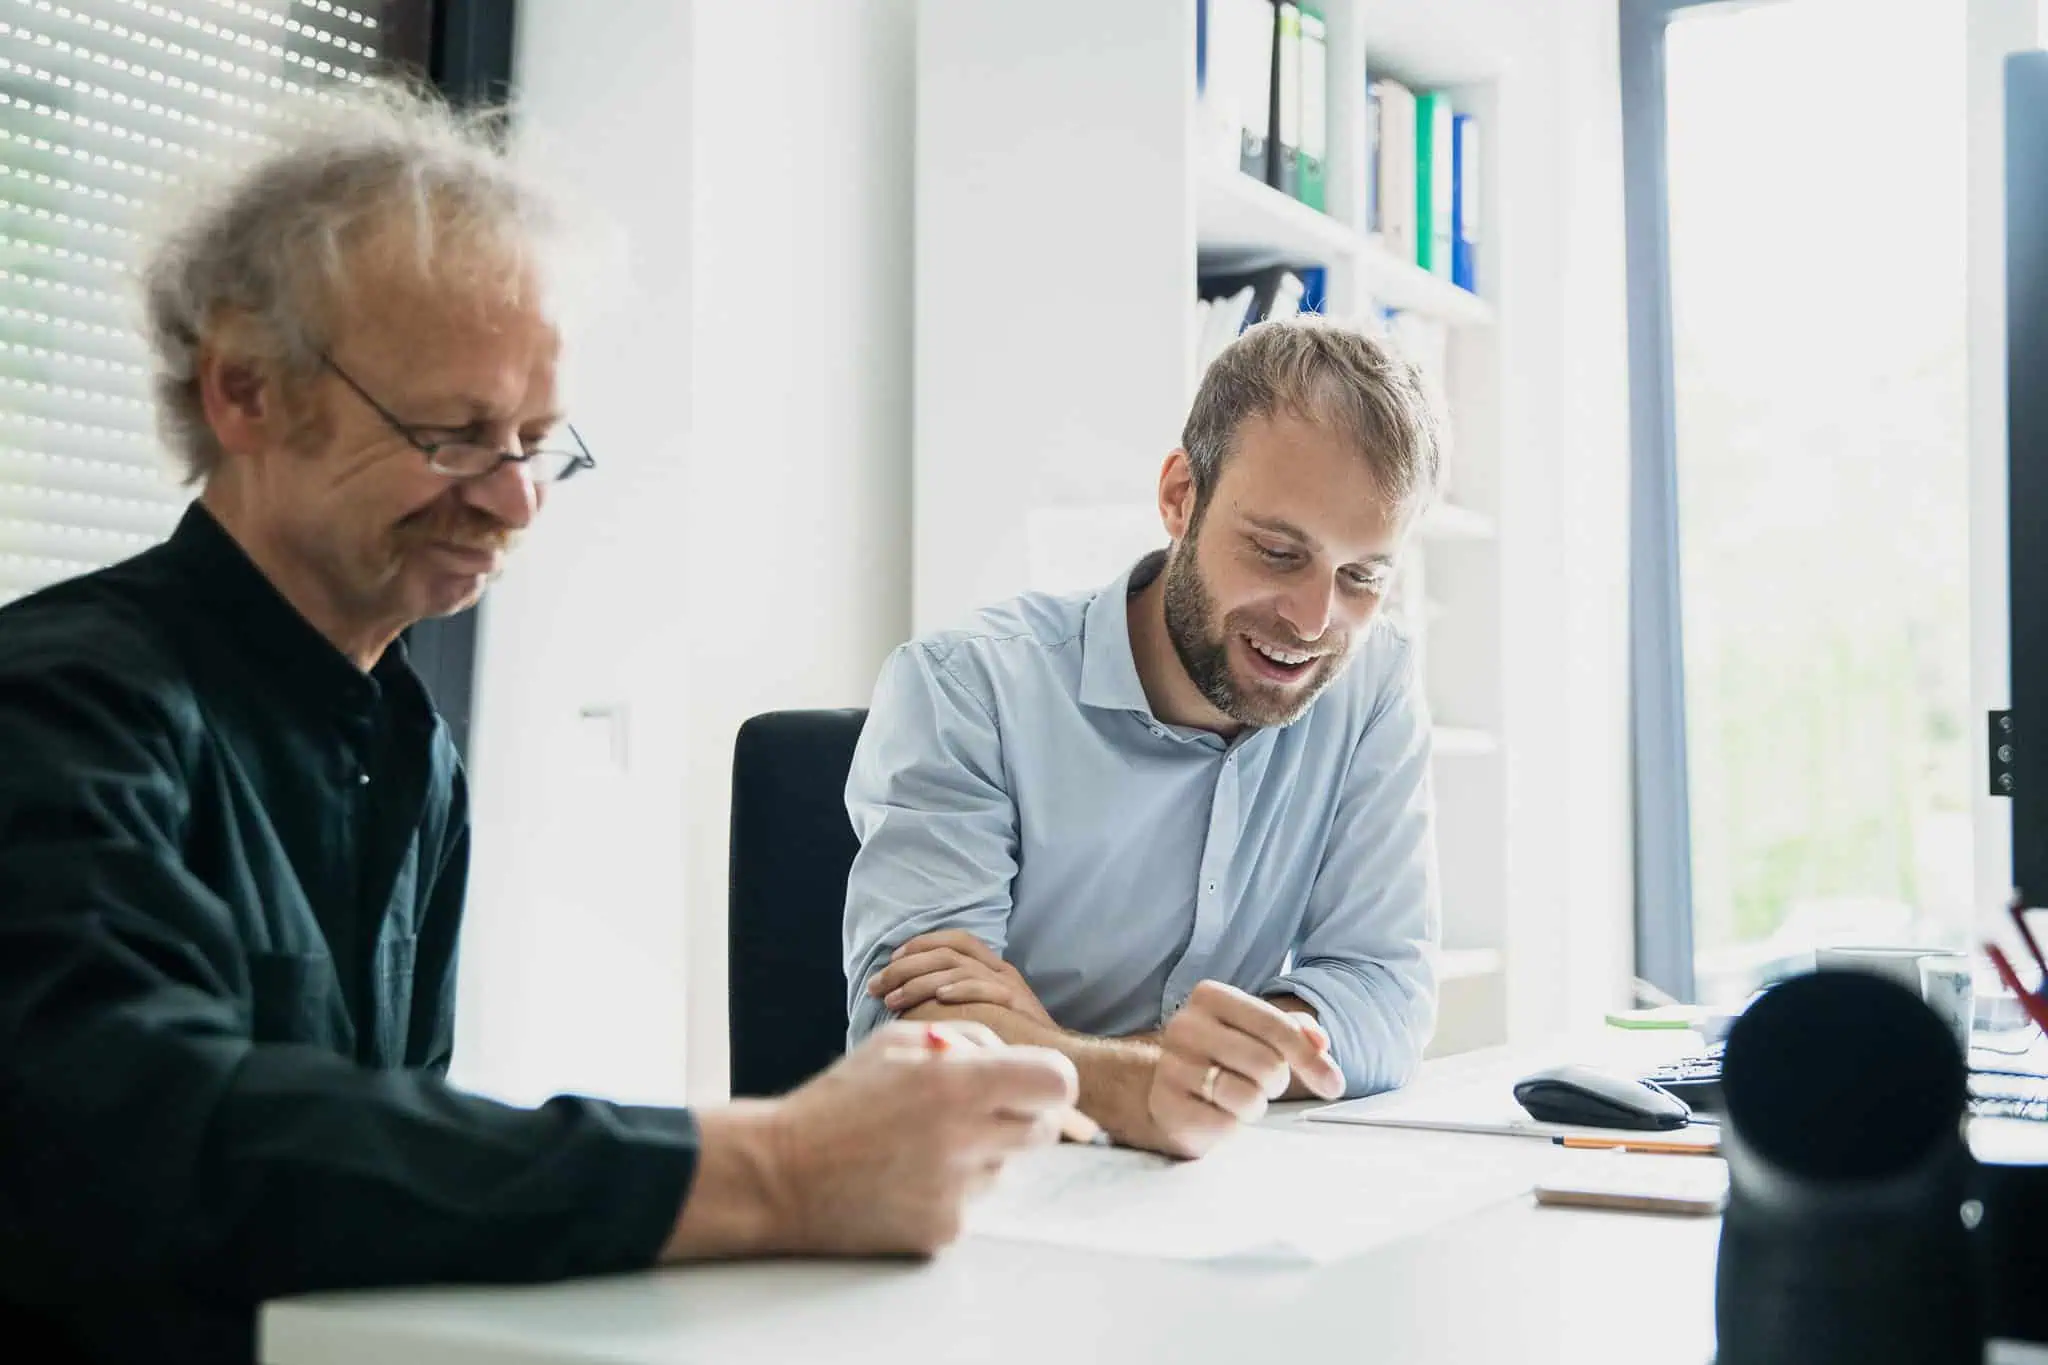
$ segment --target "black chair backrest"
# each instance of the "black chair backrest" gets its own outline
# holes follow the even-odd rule
[[[738,1097],[784,1094],[842,1054],[847,1024],[846,989],[841,951],[846,883],[857,845],[843,802],[853,751],[866,718],[865,710],[778,711],[751,718],[739,729],[734,755],[729,884],[729,1031],[732,1093]]]

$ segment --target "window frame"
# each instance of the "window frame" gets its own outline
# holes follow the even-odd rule
[[[432,0],[407,9],[402,41],[393,43],[395,57],[423,71],[435,88],[458,106],[504,100],[509,96],[513,71],[516,0]],[[409,658],[439,710],[462,760],[468,763],[475,704],[480,604],[450,617],[421,621],[405,633]]]
[[[1619,21],[1628,330],[1631,471],[1630,540],[1630,735],[1634,860],[1635,971],[1638,978],[1682,1001],[1695,995],[1690,791],[1685,698],[1668,224],[1666,40],[1670,20],[1689,9],[1732,0],[1619,0]]]

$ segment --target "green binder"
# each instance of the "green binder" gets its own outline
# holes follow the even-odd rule
[[[1453,154],[1453,110],[1447,94],[1427,90],[1416,95],[1417,265],[1448,279],[1452,274]]]
[[[1326,158],[1328,123],[1327,100],[1327,28],[1321,13],[1304,5],[1299,14],[1301,51],[1300,66],[1300,88],[1299,199],[1319,211],[1326,208]]]

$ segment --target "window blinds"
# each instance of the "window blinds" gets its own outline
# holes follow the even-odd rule
[[[278,119],[376,71],[385,34],[381,4],[340,5],[327,0],[188,0],[174,5],[132,0],[0,0],[0,605],[41,587],[134,554],[166,536],[191,495],[155,434],[135,271],[140,216],[155,196],[234,145],[265,142]]]

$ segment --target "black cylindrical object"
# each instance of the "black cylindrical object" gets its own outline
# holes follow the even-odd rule
[[[1983,1338],[1973,1261],[1963,1215],[1972,1163],[1961,1132],[1966,1100],[1966,1064],[1954,1036],[1918,997],[1890,980],[1858,972],[1832,971],[1796,978],[1771,989],[1748,1009],[1729,1034],[1722,1068],[1730,1194],[1720,1242],[1716,1287],[1717,1365],[1954,1365],[1981,1360]]]
[[[1980,1292],[1987,1337],[2048,1344],[2048,1166],[1980,1163],[1976,1171],[1973,1189],[1981,1209],[1981,1221],[1975,1232]]]

